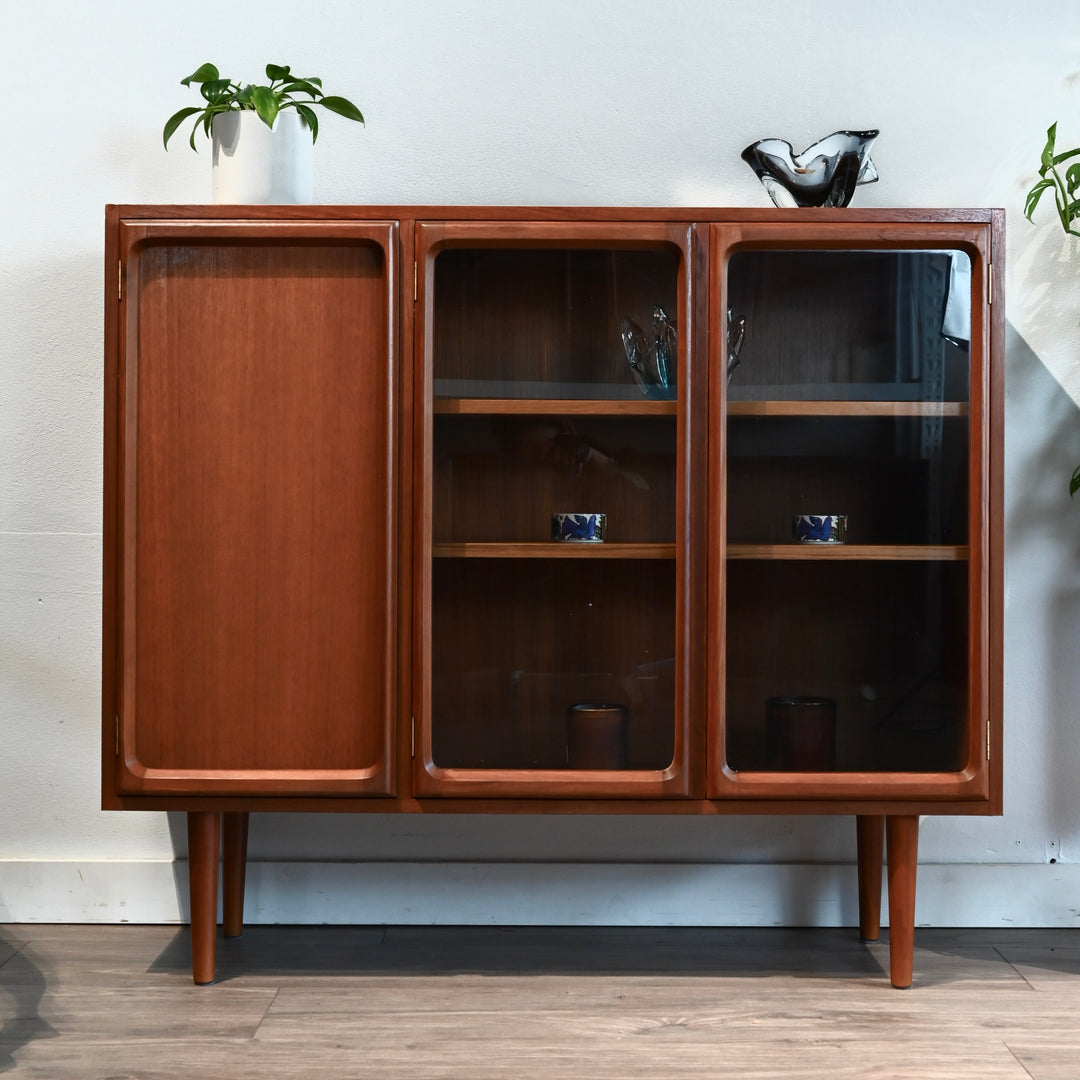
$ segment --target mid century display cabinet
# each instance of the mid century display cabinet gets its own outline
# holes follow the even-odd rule
[[[241,932],[248,813],[256,811],[747,814],[844,814],[856,817],[861,934],[877,937],[884,839],[887,833],[892,984],[910,985],[919,815],[1001,813],[1002,212],[577,208],[108,206],[106,216],[103,806],[187,812],[195,981],[213,981],[220,849],[226,935]]]

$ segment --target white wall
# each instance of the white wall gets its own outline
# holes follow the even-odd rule
[[[1063,143],[1080,144],[1080,10],[1068,4],[1037,20],[1013,0],[816,0],[584,0],[319,0],[238,5],[117,0],[107,6],[42,0],[3,7],[0,196],[0,920],[175,919],[182,915],[182,823],[163,814],[104,814],[98,810],[102,436],[102,233],[105,202],[183,202],[209,199],[209,153],[160,146],[161,123],[191,96],[177,81],[207,59],[245,79],[272,59],[318,75],[365,111],[366,129],[328,116],[316,152],[316,199],[321,202],[767,205],[765,195],[738,154],[753,139],[776,134],[801,146],[837,128],[878,127],[879,183],[857,190],[857,206],[1004,206],[1008,213],[1006,740],[1005,817],[996,819],[937,818],[923,826],[918,920],[943,924],[1080,924],[1080,670],[1080,505],[1070,505],[1064,484],[1080,453],[1080,240],[1066,242],[1045,211],[1036,227],[1021,217],[1048,123],[1060,119]],[[303,920],[851,922],[851,820],[279,817],[253,820],[251,909],[258,918]],[[592,871],[593,858],[621,864]]]

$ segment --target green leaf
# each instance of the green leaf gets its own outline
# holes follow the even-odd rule
[[[1056,142],[1056,129],[1057,125],[1055,121],[1050,127],[1047,132],[1048,139],[1041,156],[1042,166],[1044,170],[1052,167],[1053,163],[1055,142]]]
[[[1080,489],[1080,465],[1074,471],[1071,477],[1069,485],[1069,492],[1070,496],[1075,495],[1076,491]]]
[[[272,128],[281,106],[280,97],[268,88],[260,86],[252,86],[250,90],[250,99],[255,110],[267,126]]]
[[[1049,178],[1045,178],[1036,183],[1027,196],[1025,204],[1025,216],[1032,221],[1032,215],[1045,191],[1054,187],[1054,181]]]
[[[318,103],[333,112],[363,124],[364,119],[360,111],[351,101],[339,96],[325,96]]]
[[[309,106],[303,103],[295,102],[293,104],[295,109],[303,118],[311,130],[313,143],[317,140],[318,130],[318,119],[314,110]]]
[[[203,112],[199,107],[187,107],[180,110],[171,117],[166,123],[163,130],[163,144],[167,151],[169,140],[183,121],[194,114]]]
[[[201,87],[201,95],[209,102],[215,102],[229,92],[231,84],[229,79],[217,79],[210,81],[204,82]]]
[[[204,63],[195,72],[181,80],[181,85],[190,86],[192,82],[201,83],[220,79],[220,74],[216,66],[210,63]]]
[[[282,66],[281,65],[267,64],[265,71],[268,79],[274,81],[285,80],[289,78],[290,68],[288,65]]]
[[[205,111],[200,111],[200,115],[196,119],[189,136],[189,144],[192,149],[197,152],[197,147],[195,141],[195,136],[199,129],[200,125],[204,127],[204,133],[209,137],[209,116],[205,114]]]
[[[1073,157],[1080,155],[1080,148],[1074,148],[1074,149],[1064,152],[1056,154],[1053,158],[1053,164],[1057,165]]]
[[[1069,167],[1065,175],[1066,187],[1069,195],[1072,196],[1080,186],[1080,162]]]
[[[318,98],[322,96],[322,90],[311,80],[294,80],[281,87],[279,92],[283,94],[304,93],[308,94],[313,98]]]

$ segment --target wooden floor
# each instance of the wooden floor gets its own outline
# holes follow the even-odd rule
[[[889,987],[887,940],[863,945],[854,930],[343,927],[249,927],[241,939],[218,942],[218,983],[200,988],[191,984],[188,930],[153,926],[58,926],[23,924],[0,927],[0,1075],[55,1080],[277,1080],[552,1078],[688,1078],[838,1080],[873,1078],[1076,1080],[1080,1077],[1080,930],[916,930],[914,988],[902,992]]]

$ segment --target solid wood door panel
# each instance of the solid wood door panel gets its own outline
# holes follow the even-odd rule
[[[146,242],[130,259],[126,354],[123,744],[126,788],[170,791],[194,781],[199,791],[325,791],[388,790],[392,707],[394,562],[392,456],[391,228],[387,225],[352,243],[297,239],[283,244],[222,235],[206,241]]]

